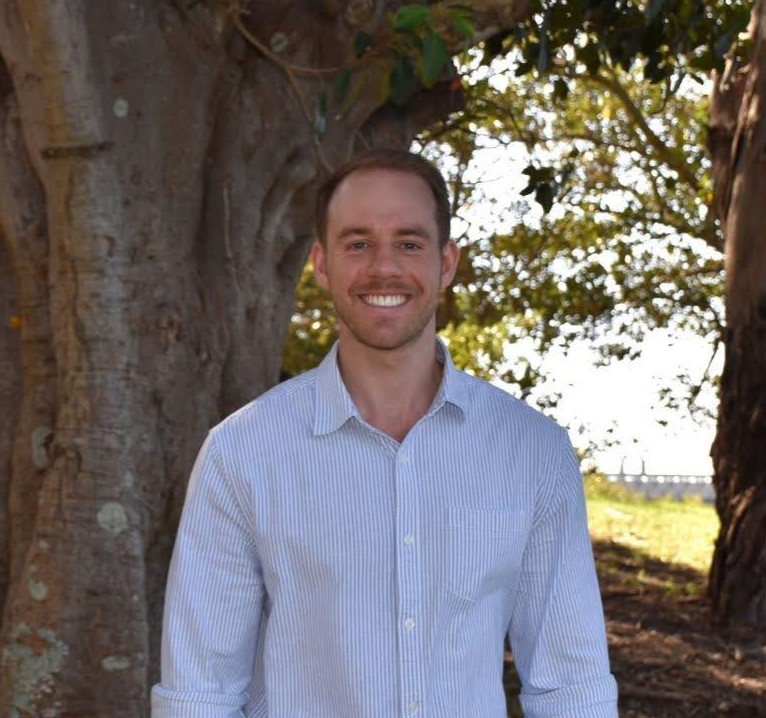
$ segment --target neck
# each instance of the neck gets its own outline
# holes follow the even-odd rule
[[[344,342],[342,335],[339,348],[339,364],[341,375],[352,399],[366,421],[401,443],[411,428],[429,409],[441,383],[443,368],[436,358],[435,336],[429,336],[425,331],[426,336],[405,347],[389,351],[376,350],[350,341]]]

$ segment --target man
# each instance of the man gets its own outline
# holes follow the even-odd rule
[[[163,639],[162,682],[153,691],[154,718],[377,718],[503,718],[506,714],[502,675],[505,636],[509,636],[523,686],[521,700],[527,718],[615,718],[616,688],[608,666],[603,616],[587,530],[582,481],[564,430],[504,392],[456,370],[434,330],[439,292],[453,280],[459,251],[449,237],[450,204],[443,179],[429,163],[406,152],[383,150],[362,154],[337,171],[319,192],[313,264],[319,284],[330,291],[337,313],[340,340],[318,368],[277,386],[212,429],[193,471],[169,576]]]

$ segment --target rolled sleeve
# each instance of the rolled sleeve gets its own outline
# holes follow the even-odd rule
[[[242,706],[247,702],[247,694],[243,693],[231,696],[184,691],[169,690],[160,684],[153,687],[151,698],[152,718],[243,718]]]
[[[211,433],[201,450],[192,472],[169,573],[163,622],[161,683],[152,690],[152,718],[239,718],[248,699],[247,689],[253,677],[264,596],[262,573],[252,538],[252,519],[248,507],[247,492],[226,472],[215,434]]]
[[[563,430],[558,469],[553,475],[554,483],[544,494],[544,504],[530,534],[524,556],[521,586],[509,630],[514,659],[522,682],[520,699],[526,718],[617,718],[617,685],[610,672],[603,612],[587,524],[586,508],[581,473],[571,445]]]

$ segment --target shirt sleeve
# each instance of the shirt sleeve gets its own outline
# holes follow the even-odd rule
[[[526,718],[617,718],[617,686],[609,668],[604,618],[588,529],[583,483],[576,457],[565,432],[561,429],[558,468],[552,475],[553,485],[542,491],[523,559],[521,582],[516,605],[509,628],[509,638],[522,685],[520,700]]]
[[[200,451],[191,476],[168,577],[163,624],[161,668],[161,682],[152,689],[152,718],[239,718],[248,699],[246,691],[252,678],[264,599],[262,572],[253,542],[252,517],[243,491],[225,471],[215,434],[211,433]]]

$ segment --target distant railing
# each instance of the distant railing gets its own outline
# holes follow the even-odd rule
[[[610,482],[624,485],[641,493],[649,498],[658,498],[667,496],[679,499],[691,496],[697,496],[706,502],[712,503],[716,499],[711,476],[695,474],[667,474],[627,473],[621,472],[616,474],[607,474],[607,478]]]

